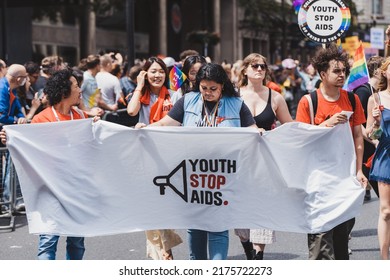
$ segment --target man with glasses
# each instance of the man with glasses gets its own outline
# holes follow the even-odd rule
[[[19,86],[24,86],[28,79],[28,76],[24,65],[14,64],[9,67],[5,76],[0,81],[0,126],[14,124],[23,124],[27,122],[24,114],[23,114],[21,105],[15,91]],[[6,166],[3,184],[4,188],[3,195],[3,201],[6,202],[10,201],[10,190],[9,179],[11,162],[9,154],[7,151],[6,158]],[[18,200],[16,206],[16,211],[24,211],[24,201]],[[20,185],[17,186],[18,197],[21,197]],[[2,211],[8,211],[10,208],[5,205]]]
[[[367,184],[367,179],[364,175],[362,170],[363,150],[363,137],[361,125],[366,121],[361,103],[357,95],[352,94],[356,104],[352,105],[347,91],[342,90],[345,80],[349,73],[349,67],[347,54],[340,53],[336,45],[332,44],[326,49],[320,48],[313,60],[313,66],[317,69],[322,81],[320,88],[316,91],[317,103],[316,110],[314,110],[315,102],[310,98],[310,94],[302,97],[298,105],[296,120],[298,121],[325,127],[332,127],[349,122],[354,142],[356,157],[356,176],[359,182],[365,187]],[[340,224],[329,231],[315,234],[308,234],[309,259],[318,259],[322,260],[331,259],[337,259],[348,260],[349,256],[348,247],[349,235],[355,222],[354,218]],[[354,111],[349,120],[344,111]],[[326,149],[326,147],[318,147],[318,149]],[[336,142],[328,144],[338,145]]]

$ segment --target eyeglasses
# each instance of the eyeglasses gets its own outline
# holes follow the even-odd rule
[[[251,66],[254,70],[258,70],[259,66],[261,69],[261,70],[265,70],[266,68],[266,64],[251,64]]]

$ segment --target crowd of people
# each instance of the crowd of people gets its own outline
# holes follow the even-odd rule
[[[370,200],[370,188],[374,189],[379,198],[378,238],[382,259],[389,259],[390,237],[390,174],[386,166],[390,164],[388,159],[390,107],[390,58],[375,56],[368,60],[370,81],[350,93],[342,89],[350,70],[350,57],[333,44],[325,48],[320,48],[308,64],[303,65],[292,59],[285,59],[279,68],[268,64],[266,57],[258,53],[252,53],[231,65],[227,63],[217,64],[193,50],[186,50],[181,53],[179,62],[170,57],[152,56],[131,66],[119,54],[109,53],[101,55],[92,54],[81,60],[79,65],[71,67],[59,56],[45,57],[40,63],[30,62],[8,65],[0,59],[0,122],[3,126],[19,124],[64,121],[91,117],[137,128],[148,126],[233,127],[253,127],[261,131],[267,131],[288,122],[297,121],[319,126],[330,127],[349,122],[356,155],[356,176],[362,186],[367,189],[365,199]],[[355,220],[351,218],[327,232],[308,234],[309,259],[349,259],[348,242]],[[228,231],[212,232],[188,228],[189,259],[226,259],[228,255],[229,236]],[[172,229],[146,230],[147,254],[154,259],[172,260],[174,255],[172,249],[184,240]],[[275,233],[272,229],[236,229],[235,232],[241,242],[247,259],[261,260],[264,256],[265,245],[276,242]],[[55,259],[58,236],[39,235],[38,259]],[[82,259],[85,250],[83,237],[67,237],[67,259]],[[176,65],[187,77],[178,90],[169,89],[169,72]],[[7,183],[3,182],[2,200],[6,202],[10,198]],[[1,142],[5,145],[7,140],[5,128],[0,133]],[[3,204],[0,212],[10,211]],[[345,111],[354,111],[349,119]],[[390,38],[390,26],[385,33]],[[390,48],[390,41],[386,40],[386,47]],[[8,155],[5,163],[11,164]],[[18,207],[25,207],[22,200]]]

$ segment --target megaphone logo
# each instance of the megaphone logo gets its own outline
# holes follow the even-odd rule
[[[166,176],[157,176],[153,179],[153,183],[160,188],[160,195],[165,195],[167,187],[172,189],[183,200],[188,203],[220,206],[229,204],[228,200],[224,199],[224,191],[229,180],[229,175],[236,173],[237,168],[237,164],[236,160],[224,159],[188,159],[188,162],[184,160],[178,165]],[[187,179],[187,163],[189,164],[190,173]]]
[[[160,187],[160,195],[164,195],[165,193],[166,187],[169,187],[179,196],[186,202],[188,202],[187,176],[186,175],[186,163],[184,159],[175,169],[173,169],[171,173],[166,176],[158,176],[153,179],[154,184],[159,187]],[[177,188],[175,186],[181,187],[183,191],[181,191]]]

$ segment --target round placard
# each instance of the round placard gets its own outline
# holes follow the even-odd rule
[[[309,40],[319,43],[328,43],[338,40],[348,29],[351,22],[351,16],[349,8],[340,0],[308,0],[301,5],[298,14],[298,23],[301,31]]]

